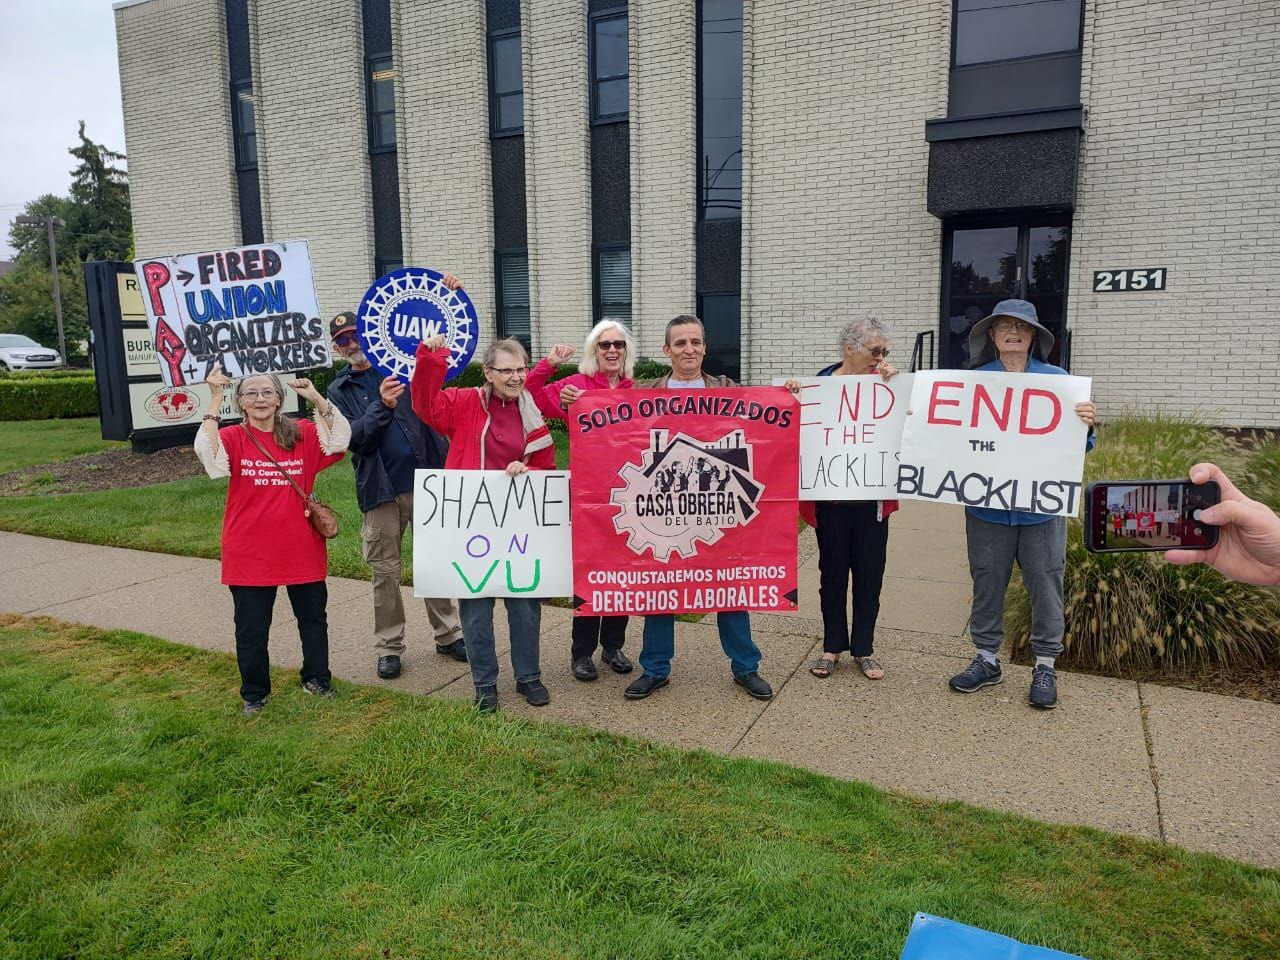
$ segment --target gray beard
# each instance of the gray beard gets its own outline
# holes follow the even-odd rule
[[[367,361],[363,351],[356,351],[356,352],[350,354],[345,358],[349,366],[363,366]]]

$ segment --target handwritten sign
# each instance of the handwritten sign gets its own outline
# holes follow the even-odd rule
[[[916,373],[904,430],[897,486],[898,497],[1059,516],[1075,516],[1079,511],[1087,428],[1074,412],[1074,405],[1089,399],[1091,378],[1054,375],[941,370]]]
[[[413,568],[415,597],[548,597],[572,594],[572,557],[568,471],[532,471],[511,479],[502,471],[447,470],[419,470],[415,472]]]
[[[233,379],[267,373],[283,373],[332,365],[327,331],[320,315],[307,243],[301,241],[239,247],[235,249],[134,261],[161,374],[169,387],[203,383],[217,363]]]
[[[809,377],[800,379],[800,477],[799,500],[876,500],[895,497],[902,434],[913,380],[912,374],[900,374],[887,382],[877,375]]]

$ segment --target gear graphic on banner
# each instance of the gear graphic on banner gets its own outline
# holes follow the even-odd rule
[[[674,552],[683,560],[694,557],[700,544],[713,545],[723,537],[726,529],[744,526],[760,514],[757,506],[765,487],[754,477],[752,448],[739,428],[711,441],[698,440],[681,433],[668,441],[669,430],[650,430],[650,444],[639,464],[627,463],[618,473],[624,485],[612,488],[610,501],[620,509],[613,519],[615,531],[627,535],[628,548],[637,555],[651,549],[655,560],[668,561]]]
[[[394,376],[407,384],[413,372],[418,344],[437,333],[445,335],[450,354],[446,381],[454,379],[466,368],[477,347],[479,324],[473,303],[462,289],[451,290],[444,284],[442,272],[417,267],[404,267],[379,278],[364,295],[357,314],[356,330],[364,353],[370,364],[385,376]]]

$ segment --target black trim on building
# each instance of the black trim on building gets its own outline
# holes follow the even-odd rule
[[[238,212],[240,224],[240,242],[247,244],[264,243],[263,220],[257,158],[256,129],[256,106],[253,99],[251,48],[247,0],[225,0],[225,18],[230,86],[229,94],[232,125]]]
[[[521,125],[502,128],[499,122],[499,96],[495,82],[495,41],[521,37],[520,0],[486,0],[488,100],[490,115],[491,192],[493,209],[496,328],[499,337],[514,337],[531,350],[532,318],[529,291],[529,268],[527,246],[527,230],[525,148],[523,132],[523,78],[521,82]],[[516,95],[514,89],[503,92],[502,96],[509,97]],[[516,67],[523,72],[518,61]]]
[[[591,174],[593,323],[607,316],[631,324],[631,268],[630,259],[631,225],[629,95],[629,68],[627,60],[629,20],[627,6],[612,0],[590,0],[588,18],[590,126],[590,164]],[[615,33],[612,51],[601,58],[597,49],[597,27],[621,23],[623,31],[620,45]],[[602,89],[608,91],[603,110],[600,98]]]
[[[629,24],[627,4],[619,4],[614,0],[602,0],[590,3],[588,17],[588,65],[590,120],[592,124],[624,122],[629,118]],[[609,38],[610,42],[605,49],[600,49],[602,38]],[[622,38],[619,45],[616,27],[620,22]]]
[[[935,217],[948,218],[970,214],[1031,209],[1074,210],[1080,137],[1080,129],[1065,129],[933,142],[930,146],[927,208]]]
[[[364,63],[366,82],[366,134],[370,168],[373,227],[375,279],[403,265],[403,242],[396,139],[395,98],[392,24],[389,0],[362,0],[363,45],[366,55]],[[392,71],[392,77],[378,77],[382,71]]]

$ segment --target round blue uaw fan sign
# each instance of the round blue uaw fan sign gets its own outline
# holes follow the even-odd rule
[[[417,267],[405,267],[379,278],[364,295],[357,316],[357,334],[366,357],[372,366],[384,375],[394,376],[407,384],[414,369],[417,348],[422,341],[438,333],[444,334],[450,351],[446,380],[451,380],[462,372],[475,352],[479,328],[476,309],[463,290],[451,290],[446,287],[440,272]]]

